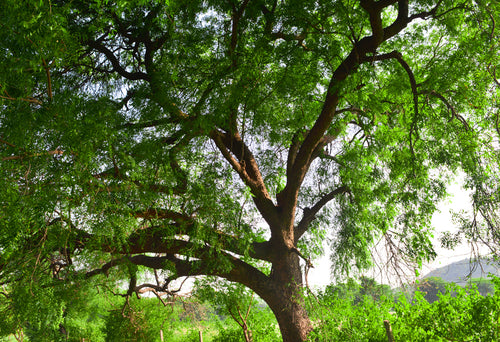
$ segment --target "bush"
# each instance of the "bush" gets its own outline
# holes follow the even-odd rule
[[[500,295],[498,290],[493,295],[481,296],[475,287],[465,289],[456,285],[448,285],[446,292],[438,294],[439,300],[431,304],[426,301],[422,293],[417,292],[411,303],[403,298],[395,307],[397,319],[393,326],[396,340],[429,341],[450,341],[454,340],[467,341],[500,341]],[[496,288],[500,288],[500,279],[493,279]]]
[[[444,293],[437,293],[438,300],[430,303],[425,298],[425,293],[416,291],[411,301],[402,295],[396,302],[392,297],[383,296],[378,300],[374,300],[373,296],[367,295],[360,297],[358,291],[326,291],[319,295],[319,301],[311,306],[311,316],[316,327],[310,336],[310,340],[318,342],[323,341],[380,341],[386,342],[387,338],[383,321],[390,320],[396,341],[500,341],[500,291],[495,291],[493,295],[481,296],[476,287],[463,288],[454,284],[447,286]],[[492,280],[496,288],[500,288],[500,279],[496,278]]]

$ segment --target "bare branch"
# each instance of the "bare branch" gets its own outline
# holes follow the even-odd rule
[[[64,151],[57,149],[55,150],[38,153],[36,153],[29,155],[22,155],[14,156],[4,157],[1,159],[2,161],[9,160],[16,160],[28,158],[39,157],[41,156],[60,155],[64,154]]]

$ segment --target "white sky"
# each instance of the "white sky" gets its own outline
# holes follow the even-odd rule
[[[423,276],[435,269],[446,265],[472,256],[470,247],[466,244],[460,244],[453,250],[449,250],[441,248],[439,238],[444,231],[453,231],[457,229],[456,225],[453,223],[451,211],[457,212],[461,210],[470,211],[471,207],[469,194],[462,189],[460,184],[464,179],[459,176],[456,181],[450,184],[448,191],[451,195],[439,205],[439,211],[433,216],[432,225],[435,229],[434,238],[433,242],[437,256],[434,261],[423,265],[419,275]],[[327,254],[313,263],[315,268],[309,270],[308,282],[311,287],[323,287],[332,283],[330,267],[329,254]],[[378,282],[387,283],[387,279],[380,279],[372,272],[368,271],[365,275],[374,277]],[[409,275],[413,281],[416,276]],[[328,248],[325,248],[325,252],[328,252]]]

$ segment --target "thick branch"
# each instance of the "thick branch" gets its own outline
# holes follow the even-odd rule
[[[243,181],[250,189],[253,195],[254,202],[266,221],[272,226],[278,224],[278,218],[275,206],[270,197],[254,156],[249,149],[244,143],[238,133],[232,135],[215,130],[210,133],[210,136],[224,157],[238,174]]]
[[[291,176],[288,173],[293,169],[293,165],[295,161],[296,156],[300,146],[300,134],[303,133],[301,129],[294,134],[294,135],[292,139],[290,147],[288,152],[287,165],[287,177]]]
[[[201,258],[205,255],[215,251],[216,248],[242,256],[247,255],[253,258],[261,260],[270,261],[270,248],[268,242],[253,243],[249,246],[243,242],[241,238],[220,231],[214,230],[207,231],[206,240],[217,244],[217,246],[209,245],[207,241],[204,246],[194,244],[187,241],[174,239],[174,236],[191,236],[195,233],[196,225],[192,222],[178,222],[164,226],[154,226],[141,229],[130,235],[125,246],[121,250],[116,252],[137,254],[138,253],[161,253],[182,254],[188,251],[194,256]]]
[[[269,242],[256,242],[248,244],[241,238],[208,227],[204,236],[205,242],[195,243],[185,240],[186,235],[194,239],[199,239],[197,235],[198,227],[193,217],[170,210],[159,210],[151,209],[134,213],[134,217],[149,219],[165,219],[173,222],[162,225],[150,226],[138,229],[127,237],[122,245],[113,245],[102,241],[99,237],[78,228],[70,221],[62,217],[57,217],[46,223],[49,228],[63,221],[71,227],[65,231],[69,234],[64,240],[66,245],[53,247],[55,252],[62,250],[68,257],[77,249],[99,250],[103,252],[126,255],[131,254],[147,253],[178,254],[195,257],[201,259],[209,257],[215,253],[226,253],[225,251],[242,256],[248,256],[252,258],[271,262],[271,250]],[[28,239],[25,244],[27,250],[32,249],[42,238],[38,234]],[[58,230],[53,233],[60,234],[62,233]]]
[[[379,6],[379,2],[377,3],[372,0],[361,0],[360,3],[361,7],[369,14],[369,19],[372,31],[372,36],[375,44],[377,45],[381,43],[383,39],[383,35],[384,35],[381,16],[381,12],[383,8]]]
[[[133,264],[147,267],[153,269],[175,269],[174,276],[176,278],[185,276],[208,275],[218,276],[234,282],[238,282],[247,286],[261,296],[269,295],[269,287],[270,281],[269,277],[256,268],[236,258],[224,253],[221,253],[232,266],[229,271],[227,267],[218,267],[211,262],[207,262],[203,259],[197,260],[191,260],[181,259],[172,254],[168,254],[165,256],[156,256],[156,257],[141,255],[128,256],[121,258],[112,260],[98,269],[93,270],[86,273],[84,277],[89,278],[101,274],[107,275],[111,268],[129,262]]]
[[[86,42],[88,46],[104,54],[113,67],[113,70],[123,77],[130,80],[139,80],[152,81],[149,75],[145,73],[141,72],[137,72],[131,73],[125,70],[122,66],[117,58],[112,51],[99,42],[92,40]]]
[[[383,29],[382,39],[380,39],[380,23],[374,13],[380,13],[382,6],[388,6],[392,4],[391,0],[378,2],[366,1],[365,6],[368,12],[373,12],[374,14],[370,16],[371,27],[375,29],[374,35],[362,39],[355,43],[350,53],[337,68],[332,75],[322,110],[316,121],[301,146],[290,170],[287,170],[288,177],[286,186],[284,190],[278,198],[278,205],[285,207],[289,212],[294,207],[298,195],[298,191],[307,172],[310,164],[314,156],[314,152],[330,125],[334,117],[339,98],[340,85],[352,72],[356,70],[359,64],[367,61],[366,55],[374,53],[380,44],[393,36],[405,28],[410,20],[408,17],[408,0],[400,0],[398,3],[398,16],[394,23],[388,27]]]
[[[293,162],[287,171],[287,183],[284,189],[278,196],[278,205],[287,208],[284,210],[289,210],[295,206],[298,193],[298,191],[307,172],[310,164],[313,158],[313,153],[320,142],[333,119],[338,101],[338,94],[336,92],[332,94],[328,93],[321,113],[302,144]]]
[[[408,24],[413,19],[408,17],[409,13],[408,0],[398,0],[398,15],[396,19],[393,24],[386,28],[384,28],[384,41],[388,40],[395,35],[405,28]]]
[[[230,50],[230,54],[233,55],[236,49],[238,41],[239,22],[250,0],[244,0],[240,7],[237,9],[233,4],[232,25],[231,39]],[[233,63],[236,63],[236,60],[234,56],[233,59]]]

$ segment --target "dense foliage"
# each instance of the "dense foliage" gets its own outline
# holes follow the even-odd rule
[[[497,290],[488,295],[484,296],[479,293],[476,286],[460,287],[448,282],[445,289],[437,295],[438,301],[426,301],[426,292],[415,291],[387,293],[376,300],[371,294],[361,295],[363,287],[355,287],[352,282],[347,287],[352,290],[348,292],[342,290],[347,284],[328,288],[318,296],[320,302],[311,302],[313,315],[318,325],[310,337],[312,341],[377,341],[384,342],[388,340],[383,321],[388,320],[391,324],[395,341],[497,341],[500,337],[500,280],[497,278],[493,280]]]
[[[140,299],[132,297],[127,300],[119,296],[88,291],[74,296],[85,295],[88,305],[79,305],[77,301],[69,303],[62,303],[62,318],[60,326],[49,323],[52,318],[50,308],[43,308],[43,304],[37,305],[40,315],[34,316],[25,312],[14,315],[2,305],[1,313],[4,318],[0,325],[0,340],[11,341],[7,338],[14,330],[7,325],[17,322],[17,336],[25,341],[76,341],[88,340],[96,342],[115,341],[161,341],[161,335],[164,342],[199,341],[200,332],[205,342],[235,342],[239,341],[274,342],[279,340],[279,329],[271,311],[261,300],[247,293],[227,292],[235,290],[224,287],[220,293],[203,288],[192,298],[178,298],[174,302],[162,303],[156,298],[145,297]],[[410,286],[405,289],[391,289],[386,285],[379,284],[370,278],[363,278],[358,281],[351,279],[347,282],[329,286],[315,295],[309,293],[305,299],[315,326],[309,340],[318,342],[369,341],[387,342],[387,337],[383,322],[389,320],[396,341],[497,341],[500,337],[500,290],[482,296],[475,285],[461,287],[448,283],[443,291],[438,293],[436,302],[426,300],[427,293],[418,290],[422,283],[418,284],[416,292]],[[244,320],[248,328],[246,337],[241,326],[238,315],[232,317],[230,310],[238,311],[245,307],[245,315],[250,301],[251,306]],[[490,282],[496,289],[500,289],[500,279],[496,278]],[[210,298],[210,302],[204,302],[205,298]]]
[[[0,268],[0,283],[12,317],[32,316],[30,330],[36,333],[45,325],[60,329],[68,303],[96,286],[111,288],[128,298],[141,293],[173,294],[172,281],[185,276],[216,276],[248,287],[267,303],[275,315],[284,341],[305,341],[313,326],[303,300],[303,271],[322,250],[325,239],[330,238],[334,272],[344,274],[371,266],[372,245],[385,246],[390,266],[417,266],[433,257],[431,217],[446,194],[446,183],[461,169],[473,194],[474,212],[458,218],[465,238],[487,243],[496,254],[500,237],[497,221],[498,187],[499,82],[496,72],[498,65],[500,3],[477,0],[286,0],[167,0],[68,0],[32,1],[4,0],[0,2]],[[451,246],[462,236],[447,236],[443,241]],[[23,320],[13,320],[11,326],[15,330]]]

